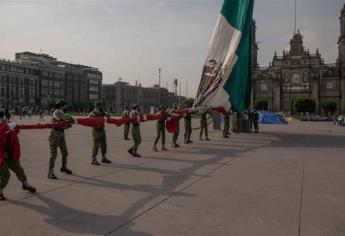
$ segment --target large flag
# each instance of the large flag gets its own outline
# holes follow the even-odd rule
[[[224,0],[224,1],[211,41],[210,46],[204,66],[199,87],[194,104],[196,107],[206,105],[213,108],[223,108],[226,110],[231,109],[235,111],[240,112],[244,110],[245,106],[249,103],[251,95],[251,25],[254,2],[254,0]]]

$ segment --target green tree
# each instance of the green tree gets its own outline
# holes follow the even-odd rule
[[[328,112],[333,113],[335,112],[337,105],[337,103],[333,100],[325,100],[324,102],[323,100],[321,107],[322,105],[323,110],[328,113]]]
[[[293,104],[294,111],[298,113],[303,112],[307,112],[311,113],[315,111],[316,105],[316,104],[315,100],[307,97],[298,97],[294,99]]]

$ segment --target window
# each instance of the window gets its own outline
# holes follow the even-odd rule
[[[328,89],[333,89],[334,87],[332,82],[327,82],[326,87]]]
[[[261,91],[267,91],[267,85],[265,84],[261,84]]]

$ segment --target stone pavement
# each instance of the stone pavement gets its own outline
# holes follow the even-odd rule
[[[139,149],[144,158],[138,159],[130,158],[126,152],[132,141],[122,141],[122,128],[107,126],[109,158],[113,160],[113,165],[90,166],[91,136],[91,129],[77,125],[66,132],[69,150],[69,166],[74,172],[73,176],[62,175],[59,171],[61,158],[57,160],[56,173],[60,179],[56,181],[46,179],[49,154],[47,138],[50,130],[23,130],[20,134],[22,149],[22,162],[31,183],[38,188],[38,194],[34,195],[22,191],[20,185],[13,174],[10,183],[5,192],[9,201],[0,203],[0,236],[21,235],[31,236],[48,235],[91,235],[166,236],[234,235],[291,236],[345,235],[345,128],[339,128],[330,123],[314,123],[304,122],[286,125],[270,125],[262,126],[262,134],[233,134],[226,140],[221,138],[221,132],[210,132],[211,142],[201,142],[197,140],[198,131],[193,131],[193,139],[195,143],[178,149],[155,153],[151,149],[155,134],[154,122],[142,124],[143,143]],[[171,144],[171,134],[166,140]],[[25,123],[34,122],[25,119]]]

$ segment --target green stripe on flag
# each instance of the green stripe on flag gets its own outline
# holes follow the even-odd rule
[[[225,0],[223,6],[221,13],[234,28],[236,28],[242,32],[242,37],[236,52],[238,59],[232,70],[232,71],[223,88],[229,95],[229,101],[233,110],[237,112],[242,112],[249,103],[250,105],[251,89],[251,25],[254,2],[254,0]]]

